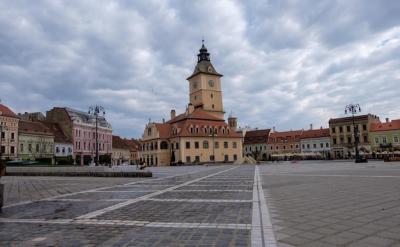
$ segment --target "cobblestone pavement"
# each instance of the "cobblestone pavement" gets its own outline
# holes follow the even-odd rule
[[[157,178],[139,180],[130,178],[107,182],[97,178],[71,178],[73,182],[65,182],[64,186],[71,184],[85,184],[85,179],[90,186],[77,187],[70,193],[43,194],[38,201],[8,206],[0,216],[0,246],[222,246],[278,246],[282,247],[299,246],[387,246],[391,247],[400,246],[400,163],[371,162],[367,164],[356,164],[348,162],[320,162],[270,163],[258,165],[161,168]],[[55,186],[67,178],[35,178],[26,179],[52,181]]]
[[[14,204],[29,201],[34,201],[50,197],[58,196],[65,194],[105,187],[128,183],[135,181],[143,180],[143,178],[123,178],[113,177],[109,178],[99,177],[55,177],[35,176],[31,177],[27,176],[6,176],[1,178],[0,182],[5,183],[5,205]],[[171,168],[163,167],[150,167],[145,169],[153,171],[153,178],[159,178],[181,174],[190,173],[212,169],[211,167],[201,166],[184,166]]]
[[[271,215],[275,235],[278,241],[278,246],[305,246],[309,247],[316,246],[351,246],[358,247],[400,246],[400,163],[370,162],[366,164],[356,164],[348,162],[301,162],[299,163],[281,163],[277,165],[261,165],[261,170],[264,191]]]
[[[0,246],[189,246],[250,246],[255,232],[260,231],[260,227],[252,229],[253,214],[252,209],[253,197],[254,166],[234,166],[212,166],[201,168],[179,168],[174,172],[172,166],[169,171],[163,170],[158,179],[129,180],[121,180],[113,184],[102,181],[97,187],[83,187],[71,193],[52,194],[48,197],[34,202],[7,206],[0,215]],[[255,242],[261,246],[261,242]]]

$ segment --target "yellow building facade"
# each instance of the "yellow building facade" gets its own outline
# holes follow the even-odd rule
[[[158,166],[163,166],[173,164],[196,164],[218,162],[233,162],[242,158],[242,136],[236,132],[236,118],[231,117],[228,125],[225,121],[222,98],[221,74],[216,71],[210,60],[210,55],[203,44],[199,51],[197,63],[193,72],[187,79],[189,83],[189,103],[185,112],[177,116],[175,110],[171,110],[169,121],[161,123],[149,122],[146,126],[142,137],[141,144],[140,159],[149,165]]]

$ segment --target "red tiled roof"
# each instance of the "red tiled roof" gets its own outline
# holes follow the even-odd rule
[[[170,137],[171,135],[171,125],[167,123],[155,123],[155,125],[159,133],[159,138],[165,139]]]
[[[257,130],[247,131],[244,138],[244,144],[249,144],[262,143],[266,143],[268,142],[268,138],[270,131],[270,129],[263,129],[261,130]]]
[[[168,121],[166,122],[169,123],[173,123],[181,121],[188,119],[204,120],[215,121],[223,121],[225,120],[214,116],[200,108],[195,108],[193,112],[190,114],[183,113]]]
[[[129,147],[125,140],[118,136],[113,135],[112,138],[112,146],[114,150],[114,148],[117,149],[129,149]]]
[[[58,123],[43,121],[38,121],[41,123],[51,130],[54,136],[54,142],[57,143],[72,143],[72,140],[67,137],[61,129],[61,128]]]
[[[8,117],[18,118],[16,114],[6,106],[2,104],[0,104],[0,115]]]
[[[43,124],[41,122],[23,121],[19,121],[18,129],[19,133],[34,134],[46,135],[50,136],[54,136],[53,132]]]
[[[270,133],[268,140],[268,144],[283,143],[294,142],[298,142],[303,131],[304,130],[296,130],[294,131],[276,132],[274,132]]]
[[[140,148],[140,144],[138,140],[132,139],[124,139],[125,143],[129,146],[130,151],[138,151]]]
[[[352,117],[345,117],[343,118],[337,118],[329,119],[329,124],[332,124],[346,122],[350,122],[352,121]],[[371,114],[367,114],[363,115],[360,115],[354,116],[354,120],[357,121],[367,121],[369,117],[374,117],[378,119],[380,119],[376,116]]]
[[[316,138],[325,137],[330,137],[330,133],[328,128],[320,128],[322,129],[308,130],[303,131],[302,135],[301,135],[300,139]]]
[[[400,130],[400,119],[396,119],[398,120],[392,120],[391,122],[379,123],[372,123],[370,127],[370,132],[386,131],[393,130]]]

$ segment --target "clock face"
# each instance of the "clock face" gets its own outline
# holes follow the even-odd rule
[[[208,83],[210,87],[214,87],[214,81],[213,80],[209,80]]]
[[[198,83],[197,82],[193,82],[192,87],[193,89],[197,89],[198,85]]]

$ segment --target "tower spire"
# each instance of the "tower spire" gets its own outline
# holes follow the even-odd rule
[[[198,58],[198,62],[203,61],[210,61],[210,54],[209,54],[207,49],[204,44],[204,37],[202,40],[202,45],[199,51]]]

